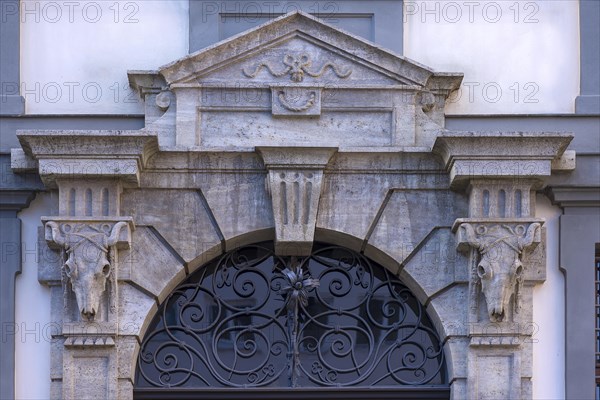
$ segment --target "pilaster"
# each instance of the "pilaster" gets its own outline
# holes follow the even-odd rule
[[[564,214],[560,216],[559,250],[560,258],[559,265],[565,276],[565,335],[568,339],[565,343],[565,369],[566,375],[565,396],[570,399],[583,398],[593,398],[596,390],[595,381],[596,362],[593,350],[596,346],[596,333],[593,319],[597,312],[594,308],[597,292],[595,282],[594,255],[599,251],[600,237],[600,187],[585,187],[553,186],[546,189],[553,203],[562,208]]]
[[[597,71],[600,67],[600,51],[597,44],[600,36],[600,2],[591,0],[579,0],[580,49],[580,94],[575,100],[575,113],[596,115],[600,114],[600,78]]]
[[[120,298],[120,292],[129,293],[128,283],[119,281],[119,255],[121,251],[130,249],[134,227],[132,216],[121,216],[121,194],[124,187],[135,187],[139,185],[140,174],[148,159],[157,150],[157,139],[155,135],[140,131],[107,132],[37,131],[19,133],[18,137],[25,152],[16,156],[32,161],[27,165],[38,166],[39,175],[47,187],[58,189],[59,201],[58,215],[42,217],[43,229],[41,234],[48,246],[40,246],[40,251],[54,252],[53,256],[39,258],[44,261],[37,272],[40,282],[52,287],[52,320],[63,328],[55,337],[57,344],[52,350],[52,398],[121,398],[121,388],[133,379],[130,370],[119,369],[120,365],[129,361],[130,355],[126,349],[139,330],[129,328],[129,300],[125,301]]]
[[[531,398],[533,313],[533,286],[545,280],[545,260],[544,219],[535,218],[535,190],[542,188],[545,179],[551,175],[553,169],[571,169],[573,165],[571,153],[566,161],[563,156],[571,139],[569,135],[536,133],[504,133],[482,134],[462,132],[446,132],[437,138],[433,150],[442,157],[451,178],[451,187],[469,194],[469,218],[457,218],[453,227],[457,241],[457,250],[468,255],[469,281],[469,344],[467,354],[467,381],[466,394],[468,398],[499,398],[522,399]]]
[[[15,366],[15,339],[18,331],[15,322],[15,277],[21,273],[22,257],[21,221],[18,217],[19,212],[28,207],[38,191],[43,190],[43,186],[36,174],[18,174],[11,171],[11,160],[9,154],[0,154],[0,253],[2,258],[0,264],[0,291],[2,298],[0,302],[0,321],[2,325],[4,334],[3,339],[0,343],[0,398],[6,399],[14,398]]]
[[[36,195],[34,190],[0,190],[0,240],[2,261],[0,271],[0,291],[2,298],[0,305],[0,321],[3,331],[3,339],[0,345],[0,398],[14,398],[15,361],[15,336],[17,329],[15,322],[15,277],[21,273],[21,221],[17,216],[18,212],[27,207]]]

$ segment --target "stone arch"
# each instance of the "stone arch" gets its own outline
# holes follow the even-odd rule
[[[206,257],[206,262],[198,268],[203,268],[212,261],[220,257],[227,252],[236,248],[264,241],[274,240],[274,229],[262,229],[257,231],[247,232],[224,241],[222,249],[219,253],[211,252],[200,255]],[[317,228],[315,235],[315,242],[326,243],[343,247],[360,253],[364,252],[363,240],[350,235],[335,231]],[[424,307],[436,330],[444,343],[448,334],[444,328],[437,307],[422,301],[423,296],[418,293],[423,292],[417,279],[407,280],[401,279],[402,283],[406,285]],[[390,255],[372,245],[368,245],[371,254],[379,254],[378,260],[373,260],[396,276],[398,270],[398,263],[394,261]],[[143,326],[137,334],[141,341],[148,333],[148,325],[156,315],[157,310],[164,303],[160,302],[157,307],[153,307],[145,316]],[[445,344],[443,348],[446,366],[447,382],[453,382],[452,349]],[[135,378],[138,360],[138,356],[140,348],[136,346],[131,353],[131,376]],[[183,282],[198,269],[182,277],[175,277],[169,282],[165,282],[163,289],[172,288]],[[417,292],[412,288],[418,288]],[[207,259],[209,254],[211,259]]]
[[[378,263],[397,276],[402,269],[401,281],[406,285],[422,304],[427,304],[430,299],[424,290],[425,284],[422,280],[422,276],[414,276],[400,265],[394,258],[383,250],[355,236],[342,232],[318,227],[315,232],[315,241],[344,247],[360,253],[366,253],[368,258]],[[191,274],[211,261],[228,251],[247,245],[275,239],[275,233],[273,228],[266,228],[246,232],[230,238],[223,240],[220,250],[216,247],[207,248],[195,260],[202,259],[202,264],[185,274],[175,274],[167,281],[163,281],[156,299],[162,299],[176,286],[185,280]],[[436,307],[432,306],[432,317],[440,327],[444,328],[441,316]],[[144,336],[147,324],[153,313],[149,313],[144,319],[141,330],[137,333],[140,337]],[[448,336],[448,332],[440,331],[444,336]],[[158,300],[158,305],[162,304],[162,300]]]

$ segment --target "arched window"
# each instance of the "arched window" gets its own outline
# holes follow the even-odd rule
[[[271,241],[237,249],[208,264],[193,274],[170,294],[153,320],[141,345],[136,376],[136,398],[168,397],[167,392],[178,398],[185,398],[185,393],[197,399],[218,391],[236,393],[236,399],[262,389],[265,398],[274,391],[286,389],[286,397],[308,390],[317,397],[329,393],[344,393],[343,398],[378,398],[377,393],[428,391],[435,396],[422,398],[448,398],[449,394],[443,345],[423,307],[409,290],[387,270],[350,249],[317,244],[309,258],[276,257]]]

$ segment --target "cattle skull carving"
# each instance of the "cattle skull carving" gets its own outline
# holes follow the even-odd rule
[[[511,296],[514,296],[514,311],[518,312],[520,304],[520,295],[523,281],[524,267],[521,256],[524,249],[539,241],[539,232],[541,228],[540,223],[531,223],[527,229],[522,225],[511,226],[498,224],[489,226],[482,224],[474,228],[470,223],[464,223],[460,226],[462,237],[462,241],[478,251],[478,259],[472,275],[475,285],[479,284],[486,300],[489,318],[493,322],[502,322],[505,316],[505,312],[508,308]]]
[[[62,224],[62,230],[57,222],[50,221],[45,225],[50,228],[52,241],[63,248],[66,253],[66,260],[63,266],[63,273],[75,294],[79,310],[84,320],[93,321],[99,309],[100,298],[106,289],[107,280],[113,274],[109,252],[111,246],[117,243],[121,230],[128,225],[125,221],[117,222],[111,229],[110,224],[101,224],[97,227],[92,224]]]

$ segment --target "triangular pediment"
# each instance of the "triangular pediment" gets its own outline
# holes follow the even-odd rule
[[[129,71],[131,85],[144,97],[146,106],[146,128],[160,132],[159,145],[181,149],[251,148],[258,146],[314,144],[327,146],[361,148],[400,147],[423,148],[431,145],[444,123],[443,109],[448,95],[460,85],[462,74],[439,73],[351,34],[328,25],[305,13],[293,12],[182,58],[155,71]]]
[[[368,85],[409,85],[423,88],[427,86],[435,72],[431,69],[386,50],[372,43],[328,25],[309,15],[301,12],[293,12],[180,59],[158,69],[169,85],[184,85],[215,82],[235,82],[241,84],[281,84],[294,83]]]

